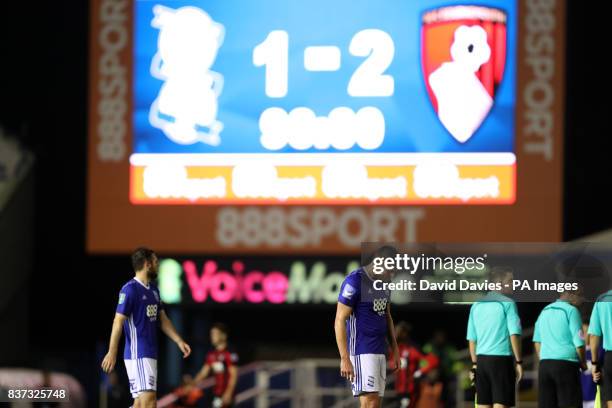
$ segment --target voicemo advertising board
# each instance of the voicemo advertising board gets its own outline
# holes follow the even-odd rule
[[[361,267],[368,269],[363,279],[363,296],[375,296],[386,291],[391,292],[391,301],[396,305],[427,304],[471,303],[491,291],[509,292],[517,302],[553,302],[565,290],[579,290],[586,301],[593,301],[609,289],[612,281],[612,252],[609,245],[580,243],[497,243],[463,244],[427,244],[363,243],[361,260],[348,257],[195,257],[169,257],[161,260],[159,274],[159,289],[164,302],[169,304],[296,305],[336,305],[341,286],[347,275]],[[382,257],[371,257],[380,247],[395,247],[396,253]],[[492,280],[493,271],[501,269],[510,273],[507,281]]]

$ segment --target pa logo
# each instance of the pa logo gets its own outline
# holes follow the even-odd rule
[[[487,7],[461,5],[444,7],[429,11],[423,15],[421,44],[422,68],[430,101],[441,123],[458,142],[465,143],[472,137],[487,117],[493,105],[497,89],[504,75],[507,39],[507,17],[505,11]]]

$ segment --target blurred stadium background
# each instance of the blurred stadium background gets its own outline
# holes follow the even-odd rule
[[[608,197],[610,103],[605,45],[608,38],[607,14],[599,11],[600,4],[575,1],[530,0],[478,2],[513,11],[506,24],[515,28],[514,54],[507,56],[506,69],[517,82],[499,131],[509,133],[515,161],[516,184],[509,184],[510,203],[388,203],[304,202],[302,207],[286,206],[273,199],[246,207],[235,197],[211,206],[202,201],[150,202],[137,187],[139,169],[130,168],[129,155],[147,150],[133,140],[150,137],[132,117],[148,88],[133,88],[139,79],[137,63],[152,46],[135,49],[147,32],[134,40],[137,11],[155,2],[97,1],[87,2],[9,2],[3,6],[0,45],[0,385],[22,378],[32,384],[66,384],[74,393],[74,406],[125,406],[127,379],[120,363],[116,378],[103,376],[98,366],[107,346],[118,290],[132,275],[128,254],[136,245],[150,245],[162,256],[160,287],[171,318],[194,350],[193,356],[183,362],[175,348],[162,340],[159,377],[160,407],[173,404],[171,392],[179,386],[184,373],[196,374],[210,346],[208,332],[213,322],[224,322],[230,327],[230,343],[240,356],[237,401],[239,407],[351,407],[350,389],[338,375],[337,353],[332,326],[339,280],[359,261],[359,241],[378,238],[371,232],[385,223],[396,241],[431,242],[537,241],[610,240],[612,221]],[[459,406],[473,397],[466,385],[465,327],[469,305],[395,305],[394,320],[410,322],[414,341],[421,346],[428,345],[441,355],[450,392],[445,406]],[[304,242],[253,240],[270,211],[280,211],[280,217],[303,219]],[[525,335],[524,345],[528,372],[520,391],[520,406],[534,406],[533,352],[528,334],[542,305],[519,304]],[[123,109],[102,105],[104,68],[124,81],[108,94],[124,102]],[[534,68],[534,58],[551,57],[550,90],[530,89],[546,66]],[[123,140],[127,151],[104,156],[100,133]],[[244,278],[269,279],[270,293],[245,289]],[[103,55],[101,36],[108,35],[119,45],[116,57]],[[330,39],[313,36],[312,45],[297,20],[293,21],[302,36],[300,46],[325,44]],[[118,122],[102,124],[101,112],[117,108],[120,112]],[[545,135],[530,134],[528,123],[540,114]],[[249,97],[232,86],[230,73],[226,75],[226,92],[239,99]],[[226,42],[231,43],[231,10],[224,8],[226,22]],[[426,1],[416,14],[452,2]],[[347,9],[330,7],[330,20],[342,18]],[[415,46],[421,29],[419,20],[410,26]],[[273,105],[253,95],[253,109]],[[287,285],[288,292],[275,299],[275,285]],[[422,76],[396,81],[398,92],[403,83],[423,81]],[[550,138],[550,151],[543,154],[540,137]],[[529,35],[551,38],[550,49]],[[420,72],[419,58],[408,62],[414,72]],[[377,22],[384,25],[385,13],[376,11]],[[396,55],[402,55],[401,40],[397,39]],[[233,107],[231,100],[219,109]],[[509,116],[510,128],[502,127]],[[225,289],[236,284],[235,293]]]

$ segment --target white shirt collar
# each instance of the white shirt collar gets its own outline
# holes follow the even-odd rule
[[[146,285],[136,277],[132,278],[135,280],[139,283],[144,287],[148,289],[150,288],[148,287],[150,286]]]

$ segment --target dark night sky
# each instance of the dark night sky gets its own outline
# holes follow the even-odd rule
[[[43,307],[51,298],[58,314],[71,313],[83,306],[91,315],[91,321],[103,319],[101,324],[85,325],[79,337],[59,334],[57,323],[36,313],[32,313],[32,344],[39,347],[65,347],[91,345],[100,337],[106,339],[115,300],[114,294],[127,275],[117,270],[130,271],[126,257],[117,258],[89,257],[84,254],[86,150],[88,7],[86,0],[65,2],[9,2],[3,6],[0,30],[0,123],[22,135],[24,142],[37,154],[36,253],[31,305],[33,310]],[[603,59],[608,47],[608,16],[604,13],[594,13],[592,3],[574,0],[568,0],[567,102],[565,156],[564,239],[571,239],[612,226],[612,213],[605,194],[610,186],[606,176],[611,173],[609,154],[611,145],[609,126],[611,113],[610,96],[601,93],[609,79],[602,76],[610,70]],[[321,323],[314,319],[312,332],[316,332]]]

